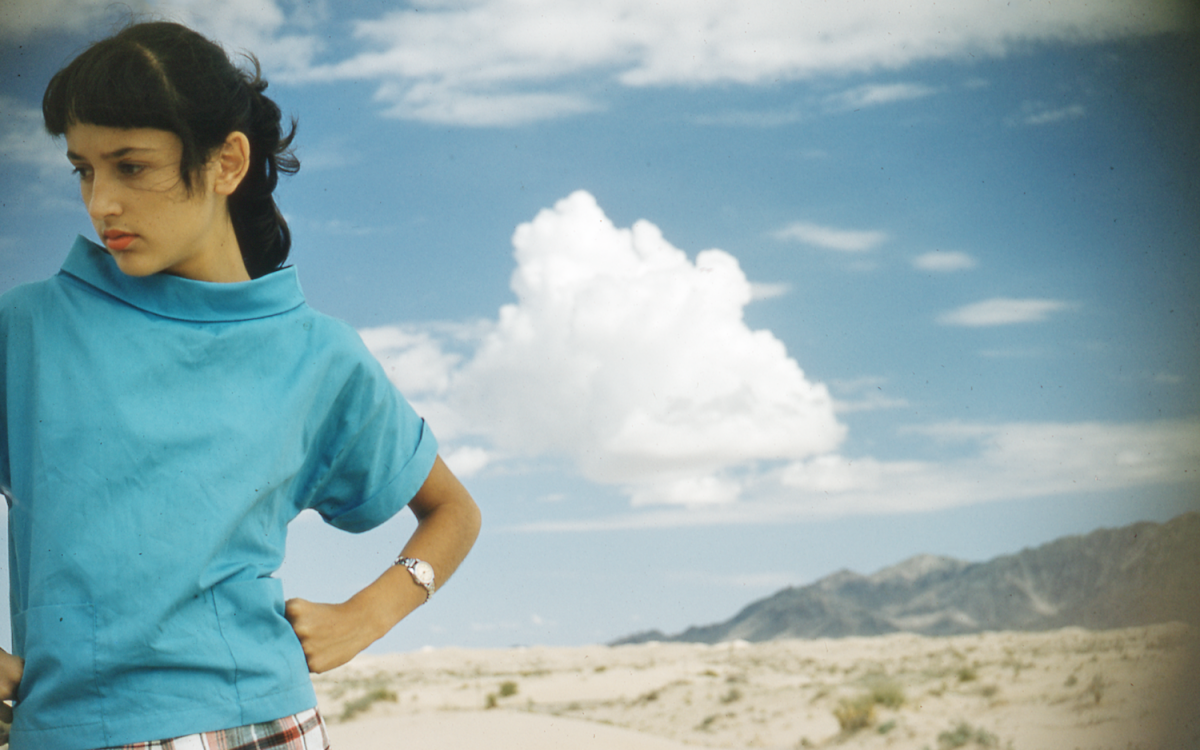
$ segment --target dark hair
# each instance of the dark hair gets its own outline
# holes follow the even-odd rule
[[[293,117],[288,134],[283,133],[280,108],[263,93],[267,87],[256,58],[248,54],[254,74],[238,69],[221,47],[194,31],[175,23],[153,22],[130,25],[115,35],[93,44],[52,78],[42,99],[45,128],[54,136],[63,136],[70,125],[80,123],[119,128],[152,128],[172,132],[182,140],[181,179],[190,193],[193,179],[231,132],[242,131],[250,142],[250,169],[228,203],[233,226],[248,273],[253,279],[279,269],[287,259],[291,243],[289,229],[272,196],[280,173],[296,173],[300,164],[289,149],[297,126]]]

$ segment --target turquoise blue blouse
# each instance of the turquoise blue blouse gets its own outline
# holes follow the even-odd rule
[[[204,283],[166,275],[136,278],[123,275],[102,247],[79,237],[59,273],[47,281],[21,286],[0,297],[0,485],[9,503],[9,553],[13,651],[26,660],[11,738],[12,750],[86,750],[271,720],[312,707],[316,702],[301,648],[284,615],[283,589],[273,575],[283,560],[287,524],[303,509],[313,508],[336,527],[356,533],[385,522],[408,503],[432,469],[438,445],[429,430],[391,384],[352,328],[308,308],[292,268],[238,284]]]

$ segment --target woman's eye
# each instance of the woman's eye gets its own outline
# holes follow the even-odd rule
[[[76,166],[72,171],[72,174],[76,175],[79,180],[84,180],[91,176],[91,169],[88,167],[80,166]]]
[[[139,174],[144,168],[144,166],[139,164],[121,163],[117,167],[121,174],[127,176],[133,176]]]

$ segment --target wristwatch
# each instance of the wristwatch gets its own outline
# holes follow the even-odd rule
[[[413,558],[401,557],[396,560],[395,564],[406,568],[413,578],[415,582],[426,590],[426,602],[431,598],[435,590],[435,577],[433,567],[427,562]]]

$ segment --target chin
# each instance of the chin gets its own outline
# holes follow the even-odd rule
[[[150,276],[158,273],[162,270],[156,266],[139,263],[137,258],[126,257],[118,254],[114,256],[119,270],[127,276],[139,278]]]

